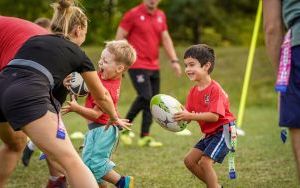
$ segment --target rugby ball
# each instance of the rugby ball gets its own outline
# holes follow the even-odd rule
[[[177,132],[181,131],[185,129],[187,125],[187,122],[183,121],[175,121],[173,118],[174,114],[183,110],[182,107],[181,103],[176,99],[175,98],[168,95],[163,94],[159,94],[154,96],[153,96],[150,102],[150,107],[153,118],[159,125],[165,129],[166,129],[173,132]]]
[[[79,73],[75,72],[72,72],[71,75],[72,75],[71,79],[71,83],[70,88],[69,87],[71,93],[79,97],[85,96],[87,95],[89,91],[82,77]]]

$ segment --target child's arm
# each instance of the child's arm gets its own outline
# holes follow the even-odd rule
[[[184,111],[174,114],[174,120],[177,121],[183,120],[186,121],[200,121],[198,120],[209,122],[214,122],[218,121],[219,117],[219,115],[215,113],[209,112],[198,113],[192,112],[193,113],[186,111],[188,110],[184,110]]]
[[[79,105],[75,99],[76,98],[72,98],[72,100],[67,102],[67,105],[63,107],[62,108],[62,113],[65,114],[71,112],[75,112],[87,119],[90,120],[94,120],[100,117],[103,113],[97,106],[97,105],[93,108],[89,108]]]

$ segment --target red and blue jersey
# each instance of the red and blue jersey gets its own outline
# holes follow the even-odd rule
[[[121,28],[128,32],[127,39],[130,44],[134,47],[137,52],[137,59],[135,63],[129,68],[133,69],[137,69],[158,70],[159,68],[159,47],[161,42],[161,38],[162,32],[166,31],[167,29],[166,17],[163,11],[159,9],[155,10],[151,15],[147,10],[146,6],[143,3],[138,6],[128,11],[124,16],[120,23]]]
[[[219,115],[219,118],[217,122],[212,122],[198,121],[198,125],[199,124],[203,133],[208,134],[214,133],[216,131],[222,126],[226,124],[235,120],[234,115],[230,111],[230,105],[228,97],[226,93],[222,88],[216,81],[212,80],[209,86],[202,90],[199,90],[199,87],[197,86],[192,87],[188,95],[186,103],[186,109],[190,112],[194,112],[198,113],[209,112],[215,113]]]

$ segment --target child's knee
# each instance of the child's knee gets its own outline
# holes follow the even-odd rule
[[[187,168],[189,169],[193,167],[193,166],[197,164],[198,163],[196,163],[188,156],[187,155],[184,159],[184,163]]]
[[[199,166],[203,169],[211,168],[214,162],[212,159],[206,156],[204,156],[204,158],[203,156],[199,162]]]

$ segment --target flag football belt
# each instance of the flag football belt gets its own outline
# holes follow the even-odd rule
[[[54,80],[52,75],[47,68],[46,68],[42,65],[30,60],[20,59],[14,59],[8,63],[8,66],[12,66],[16,65],[19,66],[30,67],[40,72],[47,77],[48,80],[52,89],[53,89],[54,85]]]
[[[47,78],[49,82],[51,87],[50,93],[50,100],[54,107],[57,113],[57,117],[58,117],[56,137],[60,139],[65,139],[66,133],[64,125],[60,116],[59,109],[56,104],[52,93],[52,89],[54,88],[54,80],[52,75],[47,68],[46,68],[42,65],[30,60],[20,59],[15,59],[11,61],[10,61],[8,65],[9,66],[20,66],[25,68],[28,67],[32,68],[43,74]]]
[[[236,148],[237,142],[237,138],[236,125],[235,121],[234,121],[227,124],[223,125],[223,134],[225,138],[225,142],[229,150],[228,159],[229,173],[229,177],[230,179],[234,179],[236,178],[235,163],[234,161]]]

